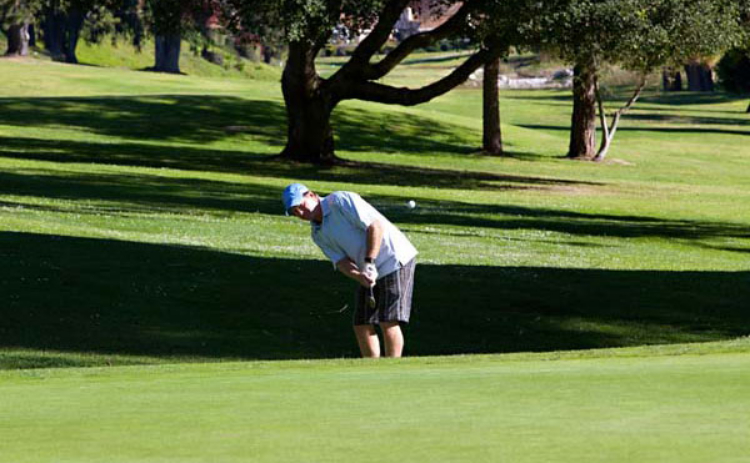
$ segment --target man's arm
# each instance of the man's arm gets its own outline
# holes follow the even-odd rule
[[[380,220],[375,219],[366,230],[367,234],[366,251],[365,257],[367,262],[374,262],[378,255],[379,254],[383,235],[383,225]]]
[[[336,263],[338,270],[346,276],[360,283],[361,285],[369,288],[374,282],[369,279],[357,266],[350,258],[346,257]]]

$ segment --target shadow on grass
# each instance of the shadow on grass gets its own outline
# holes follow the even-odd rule
[[[414,211],[410,211],[403,207],[392,207],[389,211],[388,204],[400,204],[396,198],[372,198],[373,203],[377,204],[392,221],[403,224],[413,224],[430,225],[438,224],[462,227],[462,233],[471,235],[472,229],[521,230],[541,230],[580,236],[591,236],[629,238],[643,238],[648,237],[693,240],[716,238],[750,238],[750,231],[745,224],[657,218],[643,216],[590,213],[510,205],[485,205],[440,201],[422,200]],[[420,229],[415,229],[410,233],[425,233]],[[474,230],[481,237],[481,230]]]
[[[649,126],[625,127],[619,126],[617,132],[654,132],[661,133],[686,134],[709,134],[732,135],[740,135],[745,136],[750,135],[750,130],[736,130],[712,128],[700,127],[653,127]],[[530,129],[535,129],[553,131],[563,131],[568,132],[571,128],[563,126],[557,126],[530,124],[520,124],[519,127]],[[623,121],[627,122],[628,116],[624,116]],[[731,122],[726,125],[732,125]]]
[[[750,119],[742,119],[734,117],[732,118],[728,117],[724,118],[720,117],[698,116],[688,116],[665,114],[645,114],[629,113],[625,117],[630,120],[667,123],[684,124],[718,125],[739,126],[750,126]]]
[[[2,290],[0,348],[39,350],[40,364],[45,350],[71,353],[118,354],[171,358],[232,359],[273,359],[357,356],[350,325],[353,283],[332,271],[328,262],[251,257],[194,248],[21,233],[1,232],[0,237],[0,286]],[[750,299],[749,272],[683,272],[625,271],[437,265],[419,264],[417,271],[413,321],[407,333],[409,355],[419,355],[559,350],[721,339],[750,334],[750,319],[744,303]],[[40,366],[27,359],[26,367]],[[289,291],[289,282],[294,282],[295,291]]]
[[[324,168],[303,164],[293,164],[276,160],[267,155],[244,151],[216,150],[186,147],[168,147],[138,143],[97,143],[77,141],[42,140],[31,138],[0,138],[0,156],[9,158],[42,160],[63,163],[68,162],[178,169],[191,171],[237,173],[264,177],[293,178],[300,180],[344,182],[358,184],[377,183],[400,186],[423,186],[470,189],[519,189],[548,188],[556,186],[604,186],[599,182],[583,181],[438,169],[377,163],[372,163]],[[528,159],[531,155],[523,153],[511,153],[515,157]],[[10,181],[14,174],[6,174]],[[45,185],[37,185],[42,191]]]
[[[82,129],[95,134],[135,141],[148,141],[206,143],[238,137],[249,136],[281,151],[286,139],[286,111],[282,102],[270,100],[251,100],[229,96],[151,95],[153,96],[123,97],[6,98],[0,100],[3,110],[0,114],[0,125],[27,127],[31,124],[37,127],[49,126]],[[467,153],[478,143],[479,135],[449,124],[408,114],[386,113],[343,107],[336,108],[332,118],[332,124],[339,141],[336,148],[351,151],[397,152],[430,155],[437,153]]]
[[[736,116],[745,114],[745,106],[735,111],[711,108],[710,105],[740,101],[746,101],[747,97],[733,95],[721,92],[709,93],[684,92],[674,93],[667,93],[651,91],[640,97],[634,108],[638,111],[645,111],[694,112],[699,111],[714,114],[726,114],[735,116],[735,120],[746,123],[744,119],[737,119]],[[501,94],[501,98],[542,102],[554,106],[568,106],[572,112],[572,93],[566,91],[553,94],[545,94],[535,95],[530,93],[518,94]],[[624,87],[616,90],[614,94],[605,98],[604,104],[609,112],[621,106],[631,97],[633,88]],[[681,108],[685,106],[700,106],[700,108]],[[624,118],[632,118],[630,112]],[[652,107],[648,105],[660,105],[660,107]],[[721,118],[716,118],[720,121],[715,123],[721,124]]]
[[[59,206],[46,204],[38,205],[5,201],[3,206],[81,214],[157,212],[185,212],[208,211],[215,214],[229,214],[239,212],[257,212],[276,215],[281,213],[281,188],[258,183],[243,183],[191,178],[171,177],[158,174],[96,173],[82,173],[51,171],[38,169],[0,172],[0,194],[75,201],[72,205]],[[690,240],[722,237],[749,238],[750,232],[743,224],[685,220],[672,220],[643,216],[589,213],[505,204],[485,205],[445,200],[419,199],[419,207],[412,211],[402,206],[407,198],[393,195],[368,195],[368,199],[394,222],[404,225],[452,225],[467,229],[476,228],[503,230],[542,230],[582,236],[603,236],[629,238],[643,237],[676,238]],[[295,178],[343,182],[374,178],[383,183],[387,180],[395,184],[436,186],[520,189],[598,188],[596,183],[588,186],[574,182],[567,184],[557,180],[495,177],[483,178],[481,174],[453,175],[420,169],[410,172],[394,171],[391,178],[384,174],[363,175],[363,171],[352,168],[324,173],[312,168],[307,173],[294,170]],[[330,191],[318,191],[323,196]],[[86,207],[77,206],[82,202]]]
[[[748,99],[745,97],[724,92],[686,92],[655,92],[647,94],[641,97],[640,101],[644,103],[652,103],[657,104],[682,106],[687,105],[705,105],[734,102]]]

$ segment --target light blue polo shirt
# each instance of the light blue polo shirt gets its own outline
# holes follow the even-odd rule
[[[321,199],[321,205],[323,218],[321,225],[311,222],[311,234],[314,242],[332,262],[335,268],[337,262],[348,256],[361,269],[365,264],[367,229],[376,219],[380,220],[384,228],[380,251],[374,262],[380,278],[397,270],[403,265],[411,261],[417,255],[417,251],[402,232],[372,206],[355,193],[340,191],[331,194]]]

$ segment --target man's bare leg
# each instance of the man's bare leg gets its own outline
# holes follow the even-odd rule
[[[386,357],[401,357],[404,345],[404,340],[402,331],[398,322],[387,322],[379,324],[383,333],[385,352]]]
[[[362,358],[380,358],[380,345],[377,333],[373,325],[355,325],[354,328],[355,333],[359,346]]]

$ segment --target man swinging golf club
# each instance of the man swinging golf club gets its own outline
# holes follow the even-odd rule
[[[312,239],[340,272],[358,282],[353,324],[362,357],[380,357],[380,345],[375,325],[379,325],[382,332],[386,357],[401,357],[405,340],[399,323],[408,323],[410,318],[416,255],[417,251],[401,231],[356,193],[340,191],[321,198],[302,184],[294,183],[285,188],[282,197],[286,213],[310,222]]]

